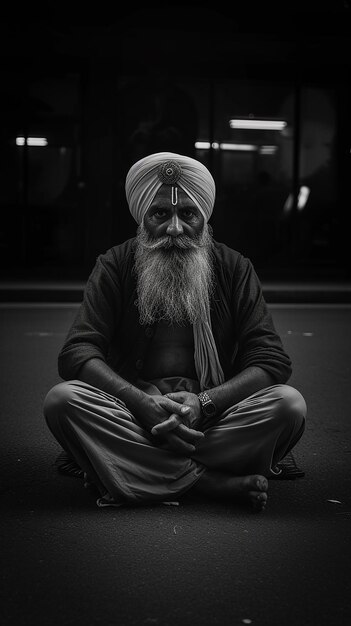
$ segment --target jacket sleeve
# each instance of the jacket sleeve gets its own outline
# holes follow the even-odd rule
[[[99,358],[106,361],[112,337],[120,318],[121,312],[121,294],[117,268],[112,254],[109,252],[104,255],[100,255],[88,280],[85,289],[83,299],[73,323],[68,333],[58,357],[58,370],[60,377],[66,380],[77,378],[79,370],[84,363],[92,358]]]
[[[273,320],[263,296],[261,284],[250,260],[240,255],[233,277],[232,296],[232,309],[234,313],[237,333],[238,347],[235,362],[235,370],[240,371],[251,366],[257,366],[269,372],[277,384],[285,384],[292,374],[291,361],[283,346],[281,339],[275,328]]]

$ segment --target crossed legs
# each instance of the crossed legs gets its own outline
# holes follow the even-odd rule
[[[205,434],[192,458],[184,457],[156,445],[152,436],[139,425],[124,403],[110,395],[79,381],[72,381],[58,384],[47,395],[44,405],[44,414],[51,432],[61,445],[87,474],[103,496],[107,494],[113,501],[140,504],[144,502],[170,500],[191,489],[201,492],[210,497],[243,498],[252,504],[255,510],[263,510],[267,500],[268,479],[274,472],[274,467],[298,441],[304,430],[306,407],[303,397],[298,391],[287,385],[276,385],[263,390],[228,409],[214,426],[206,429]]]

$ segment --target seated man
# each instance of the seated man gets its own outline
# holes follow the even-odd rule
[[[192,158],[163,151],[146,157],[131,166],[126,178],[126,196],[130,210],[138,225],[136,236],[100,255],[86,285],[84,298],[59,355],[59,374],[63,380],[46,395],[44,411],[48,426],[58,442],[83,471],[99,492],[98,505],[140,504],[174,499],[191,490],[216,498],[246,499],[256,511],[264,510],[267,499],[268,479],[277,474],[277,465],[300,439],[305,426],[306,404],[301,394],[286,383],[291,374],[291,362],[284,349],[264,300],[260,283],[251,262],[240,253],[214,240],[209,220],[215,203],[215,183],[207,167]]]

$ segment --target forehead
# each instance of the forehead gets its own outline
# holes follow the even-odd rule
[[[164,184],[159,188],[151,204],[151,207],[160,206],[172,206],[172,186]],[[177,186],[177,205],[184,207],[191,208],[195,211],[198,211],[197,205],[195,203],[186,193],[181,187]]]

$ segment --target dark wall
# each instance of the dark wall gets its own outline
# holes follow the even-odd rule
[[[216,4],[216,10],[194,2],[165,8],[160,2],[141,10],[129,11],[125,8],[116,20],[97,20],[95,24],[67,23],[59,20],[33,21],[28,24],[11,21],[0,25],[2,139],[19,132],[19,121],[24,133],[29,125],[39,126],[50,119],[57,137],[67,135],[66,143],[71,146],[71,166],[63,193],[50,206],[45,204],[42,180],[50,178],[49,172],[58,172],[68,155],[58,148],[58,163],[31,164],[31,182],[37,178],[35,201],[22,193],[27,174],[25,149],[19,162],[11,149],[2,150],[1,177],[8,184],[9,192],[3,192],[1,210],[8,227],[1,242],[3,276],[28,272],[38,276],[51,270],[54,275],[86,276],[98,254],[110,246],[134,235],[135,225],[126,205],[124,193],[125,174],[133,161],[150,152],[168,150],[194,155],[194,146],[199,126],[199,111],[182,85],[193,78],[209,85],[208,132],[212,132],[211,88],[220,80],[266,81],[277,84],[289,81],[293,86],[320,85],[336,89],[338,113],[338,148],[336,153],[339,207],[350,206],[349,176],[350,158],[350,15],[348,2],[330,4],[335,10],[294,11],[278,4],[280,20],[268,11],[239,11],[236,6]],[[57,85],[66,85],[68,97],[50,92],[49,84],[56,81]],[[33,86],[44,84],[48,88],[38,96]],[[14,260],[10,255],[15,248],[17,252]]]

